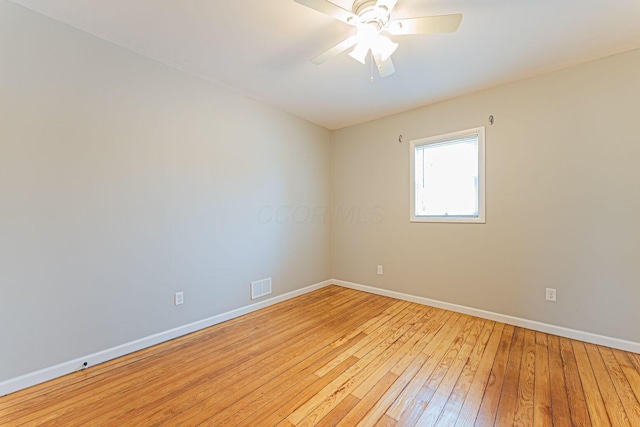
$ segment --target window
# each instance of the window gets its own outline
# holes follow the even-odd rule
[[[484,204],[484,127],[464,131],[415,140],[410,142],[411,158],[411,222],[448,222],[485,223]]]

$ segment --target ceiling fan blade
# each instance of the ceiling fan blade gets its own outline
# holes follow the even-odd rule
[[[389,23],[387,30],[393,35],[425,34],[434,33],[442,33],[453,32],[457,30],[462,19],[462,14],[453,14],[447,15],[394,20]]]
[[[313,63],[317,65],[321,64],[331,58],[343,52],[351,47],[357,43],[357,36],[352,36],[335,46],[315,57],[310,60]]]
[[[385,7],[388,11],[389,13],[392,11],[396,4],[398,0],[377,0],[376,6],[381,7],[381,6]]]
[[[357,22],[357,15],[336,5],[325,0],[293,0],[296,2],[341,21],[354,26]]]
[[[374,59],[379,72],[381,77],[387,77],[395,72],[395,68],[393,62],[390,57],[383,61],[380,54],[374,54]]]

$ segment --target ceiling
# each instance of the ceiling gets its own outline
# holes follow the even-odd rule
[[[308,60],[354,33],[350,26],[289,0],[11,0],[19,4],[163,63],[216,83],[221,83],[251,97],[330,129],[337,129],[512,81],[537,75],[640,47],[640,0],[399,0],[391,18],[463,13],[463,20],[457,32],[448,34],[391,37],[401,45],[393,55],[397,73],[370,81],[371,66],[358,63],[345,53],[318,66]],[[335,4],[350,10],[352,0],[333,0]]]

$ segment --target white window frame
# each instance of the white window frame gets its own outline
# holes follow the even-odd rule
[[[410,141],[410,218],[410,222],[447,223],[485,223],[485,127],[479,127],[471,129],[440,135],[413,140]],[[416,147],[447,142],[468,137],[477,135],[478,143],[478,216],[416,216],[415,203],[415,194],[416,190],[415,175],[415,159]]]

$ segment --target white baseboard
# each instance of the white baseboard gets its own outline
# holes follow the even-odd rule
[[[344,281],[340,280],[333,280],[334,284],[344,287],[380,295],[430,306],[478,317],[546,333],[618,349],[636,353],[640,353],[640,343],[609,337],[591,333],[558,326],[497,313],[469,307],[411,295]]]
[[[85,368],[84,363],[87,363],[87,367],[93,366],[160,343],[200,330],[223,322],[287,300],[324,287],[332,283],[332,279],[319,283],[256,303],[169,330],[149,336],[127,343],[50,367],[1,382],[0,383],[0,397],[68,374]]]
[[[93,366],[125,355],[232,319],[313,291],[332,284],[348,288],[439,308],[491,320],[529,329],[631,352],[640,353],[640,343],[633,342],[572,329],[487,311],[474,308],[364,285],[338,280],[328,280],[313,285],[208,318],[124,344],[18,377],[0,382],[0,397],[68,374],[83,369],[85,361],[88,366]]]

